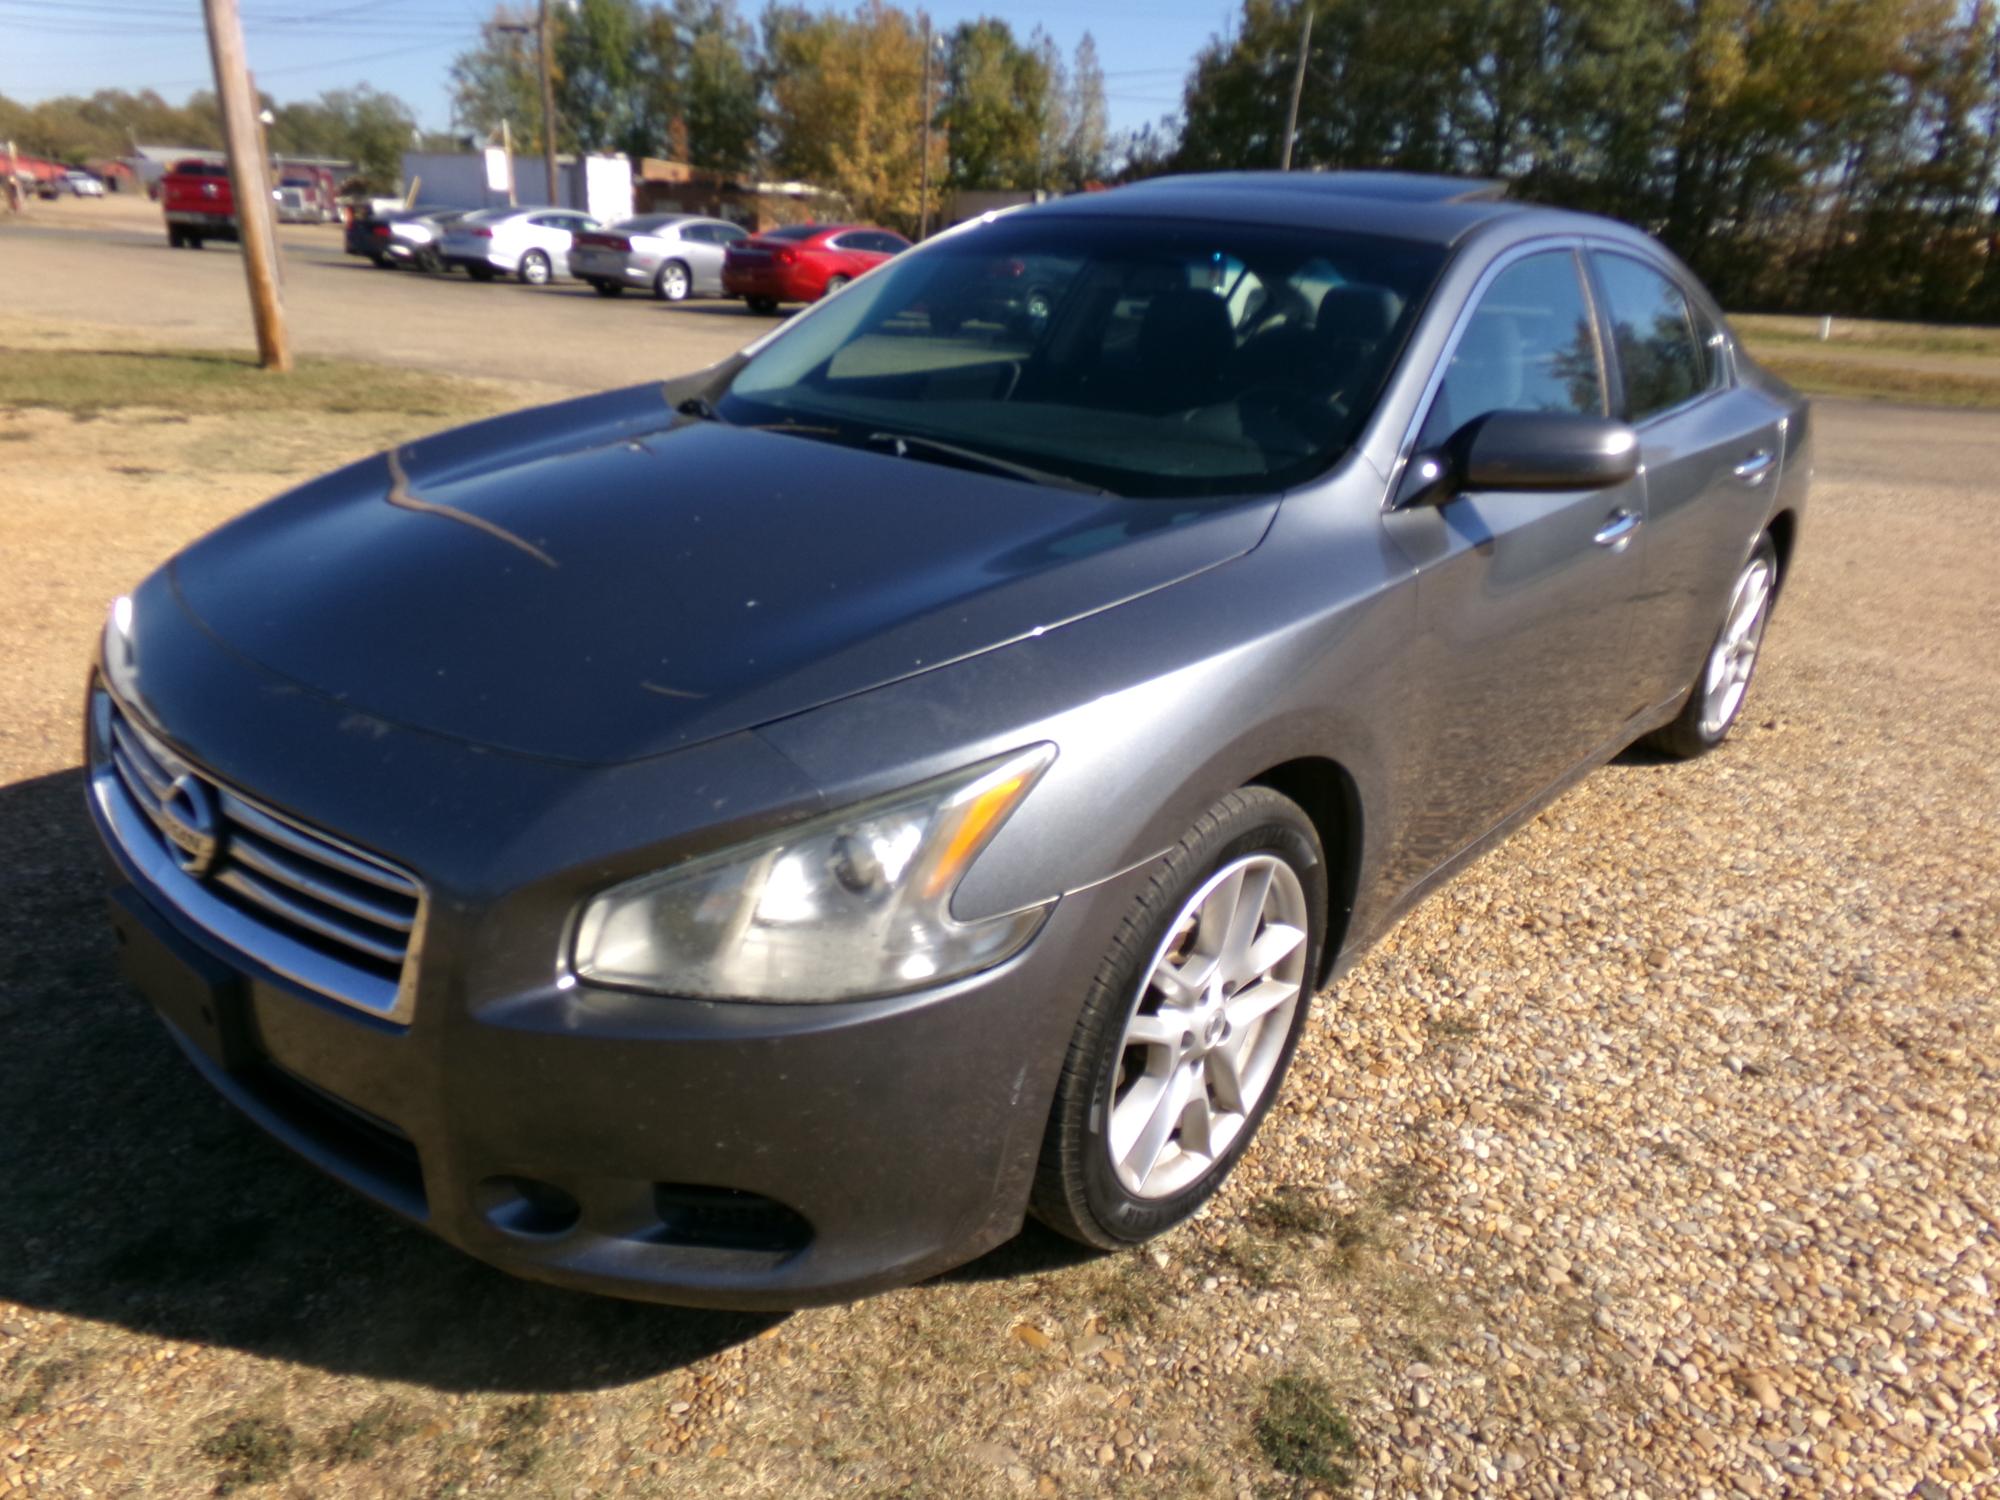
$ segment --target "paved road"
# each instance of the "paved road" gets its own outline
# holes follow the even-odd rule
[[[579,282],[537,289],[510,283],[476,284],[466,277],[383,271],[343,253],[335,226],[285,226],[281,231],[285,299],[296,349],[301,353],[366,359],[462,374],[534,381],[584,392],[690,371],[718,360],[774,325],[732,301],[697,301],[674,308],[645,297],[602,298]],[[214,347],[251,347],[252,335],[239,251],[223,243],[195,252],[170,250],[152,204],[105,200],[39,205],[24,223],[0,219],[0,283],[23,311],[119,326],[180,343]]]

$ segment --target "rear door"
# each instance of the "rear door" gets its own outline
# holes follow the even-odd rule
[[[695,294],[718,295],[721,290],[721,273],[725,245],[743,237],[743,232],[733,226],[702,221],[681,225],[676,253],[689,266]]]
[[[1645,518],[1643,483],[1637,478],[1609,489],[1580,492],[1458,493],[1441,503],[1419,498],[1394,508],[1384,519],[1392,538],[1416,562],[1420,628],[1403,667],[1412,728],[1399,752],[1410,780],[1394,862],[1397,876],[1414,880],[1493,827],[1605,745],[1633,706],[1627,647],[1642,570],[1635,541]],[[1494,410],[1609,414],[1611,393],[1605,351],[1577,245],[1538,245],[1501,257],[1463,315],[1417,436],[1412,463],[1419,466],[1467,423]]]
[[[1647,493],[1647,523],[1642,547],[1644,576],[1632,661],[1639,699],[1648,707],[1679,697],[1691,683],[1721,623],[1729,591],[1771,507],[1784,446],[1783,409],[1735,380],[1730,350],[1718,314],[1666,264],[1624,249],[1595,244],[1589,257],[1613,352],[1621,414],[1640,434]]]

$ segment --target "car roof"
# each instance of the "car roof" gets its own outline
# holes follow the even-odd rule
[[[1610,230],[1615,221],[1508,200],[1504,182],[1487,179],[1390,172],[1245,171],[1193,174],[1153,178],[1100,193],[1073,195],[1019,210],[1019,214],[1226,220],[1371,233],[1451,247],[1482,226],[1505,220],[1549,220],[1551,228]]]

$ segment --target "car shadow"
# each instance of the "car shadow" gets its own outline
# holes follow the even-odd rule
[[[327,1369],[453,1390],[570,1391],[625,1384],[701,1360],[763,1331],[777,1317],[638,1305],[526,1283],[486,1267],[358,1199],[263,1137],[201,1081],[116,970],[80,769],[0,787],[0,1036],[0,1299],[170,1339],[225,1346]]]

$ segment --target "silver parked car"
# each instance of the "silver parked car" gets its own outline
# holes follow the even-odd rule
[[[627,287],[650,288],[659,299],[676,303],[692,295],[723,296],[721,278],[725,249],[750,237],[744,228],[722,220],[677,213],[637,216],[577,237],[571,259],[572,273],[606,296],[620,295]]]
[[[568,273],[573,234],[598,228],[598,221],[582,211],[543,207],[489,209],[471,213],[446,227],[440,243],[440,257],[446,267],[463,267],[474,280],[489,281],[500,275],[513,275],[529,285],[543,285]]]

